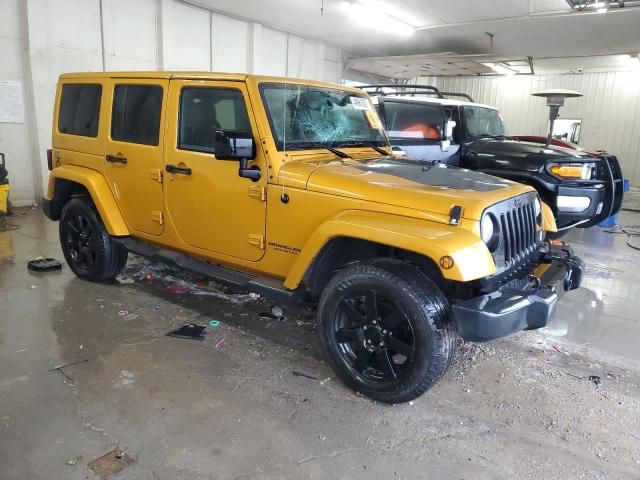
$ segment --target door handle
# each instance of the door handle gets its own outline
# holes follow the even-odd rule
[[[118,163],[127,164],[127,159],[126,157],[116,156],[108,154],[106,156],[106,161],[112,163]]]
[[[172,173],[187,175],[191,175],[192,173],[192,169],[187,167],[180,167],[173,165],[168,164],[165,168],[167,172]]]

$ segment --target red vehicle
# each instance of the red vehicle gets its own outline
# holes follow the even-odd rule
[[[606,152],[603,150],[598,150],[588,151],[581,148],[578,144],[571,142],[567,140],[557,138],[553,138],[551,144],[557,146],[583,151],[589,154],[597,157],[602,155]],[[546,136],[520,135],[513,135],[510,137],[514,140],[530,142],[544,144],[548,141]]]

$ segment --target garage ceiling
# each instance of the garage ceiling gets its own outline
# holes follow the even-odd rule
[[[605,56],[616,54],[636,54],[640,52],[640,36],[637,31],[640,24],[640,8],[611,9],[605,15],[594,12],[572,12],[566,0],[457,0],[453,2],[430,0],[384,0],[385,3],[412,17],[418,27],[413,35],[403,36],[383,32],[364,17],[359,20],[350,13],[347,2],[340,0],[253,0],[249,10],[246,3],[235,0],[189,0],[189,3],[197,4],[212,10],[323,40],[351,51],[357,56],[381,56],[452,52],[459,54],[491,54],[498,59],[526,58],[530,56],[537,60],[551,57],[567,59],[565,71],[577,68],[582,61],[580,57]],[[604,68],[619,66],[621,59],[611,58],[611,64],[604,58],[596,62]],[[494,35],[493,52],[486,31]]]

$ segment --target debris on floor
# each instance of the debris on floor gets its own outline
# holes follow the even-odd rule
[[[209,326],[213,328],[215,328],[219,327],[220,323],[220,321],[216,320],[212,320],[210,321],[209,322]]]
[[[592,375],[588,377],[588,380],[592,382],[596,385],[600,385],[602,381],[600,376],[594,375]]]
[[[103,480],[107,479],[110,476],[120,472],[135,462],[127,453],[117,448],[115,448],[102,456],[92,461],[88,464],[88,468],[90,469]]]
[[[62,263],[54,258],[47,257],[47,258],[41,256],[28,261],[28,269],[32,271],[41,272],[45,272],[49,271],[58,270],[62,268]]]
[[[282,321],[286,320],[283,309],[277,306],[273,306],[270,312],[263,312],[259,314],[260,318],[277,320]]]
[[[225,337],[223,337],[219,339],[215,346],[216,349],[222,346],[225,342]]]
[[[67,465],[73,466],[77,465],[82,457],[80,456],[69,459],[64,463]]]
[[[260,295],[253,293],[230,293],[226,291],[226,287],[216,282],[202,279],[197,279],[188,273],[166,265],[152,262],[142,257],[133,257],[124,270],[116,279],[120,284],[135,284],[145,282],[158,282],[164,284],[169,292],[175,295],[189,294],[199,296],[209,296],[229,301],[235,304],[242,304],[259,299]]]
[[[188,324],[168,333],[167,336],[189,339],[198,340],[204,340],[205,331],[206,327],[201,325],[192,324]]]
[[[293,370],[292,372],[294,376],[302,377],[314,380],[319,380],[319,378],[307,373],[303,372],[299,370]]]

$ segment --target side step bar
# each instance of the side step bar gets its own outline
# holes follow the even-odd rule
[[[176,266],[187,271],[208,277],[226,284],[265,296],[281,303],[293,303],[301,299],[304,293],[302,289],[290,290],[285,288],[282,283],[277,280],[236,271],[225,267],[194,259],[182,253],[172,250],[157,248],[130,237],[112,237],[113,241],[130,252],[150,259],[150,260]]]

